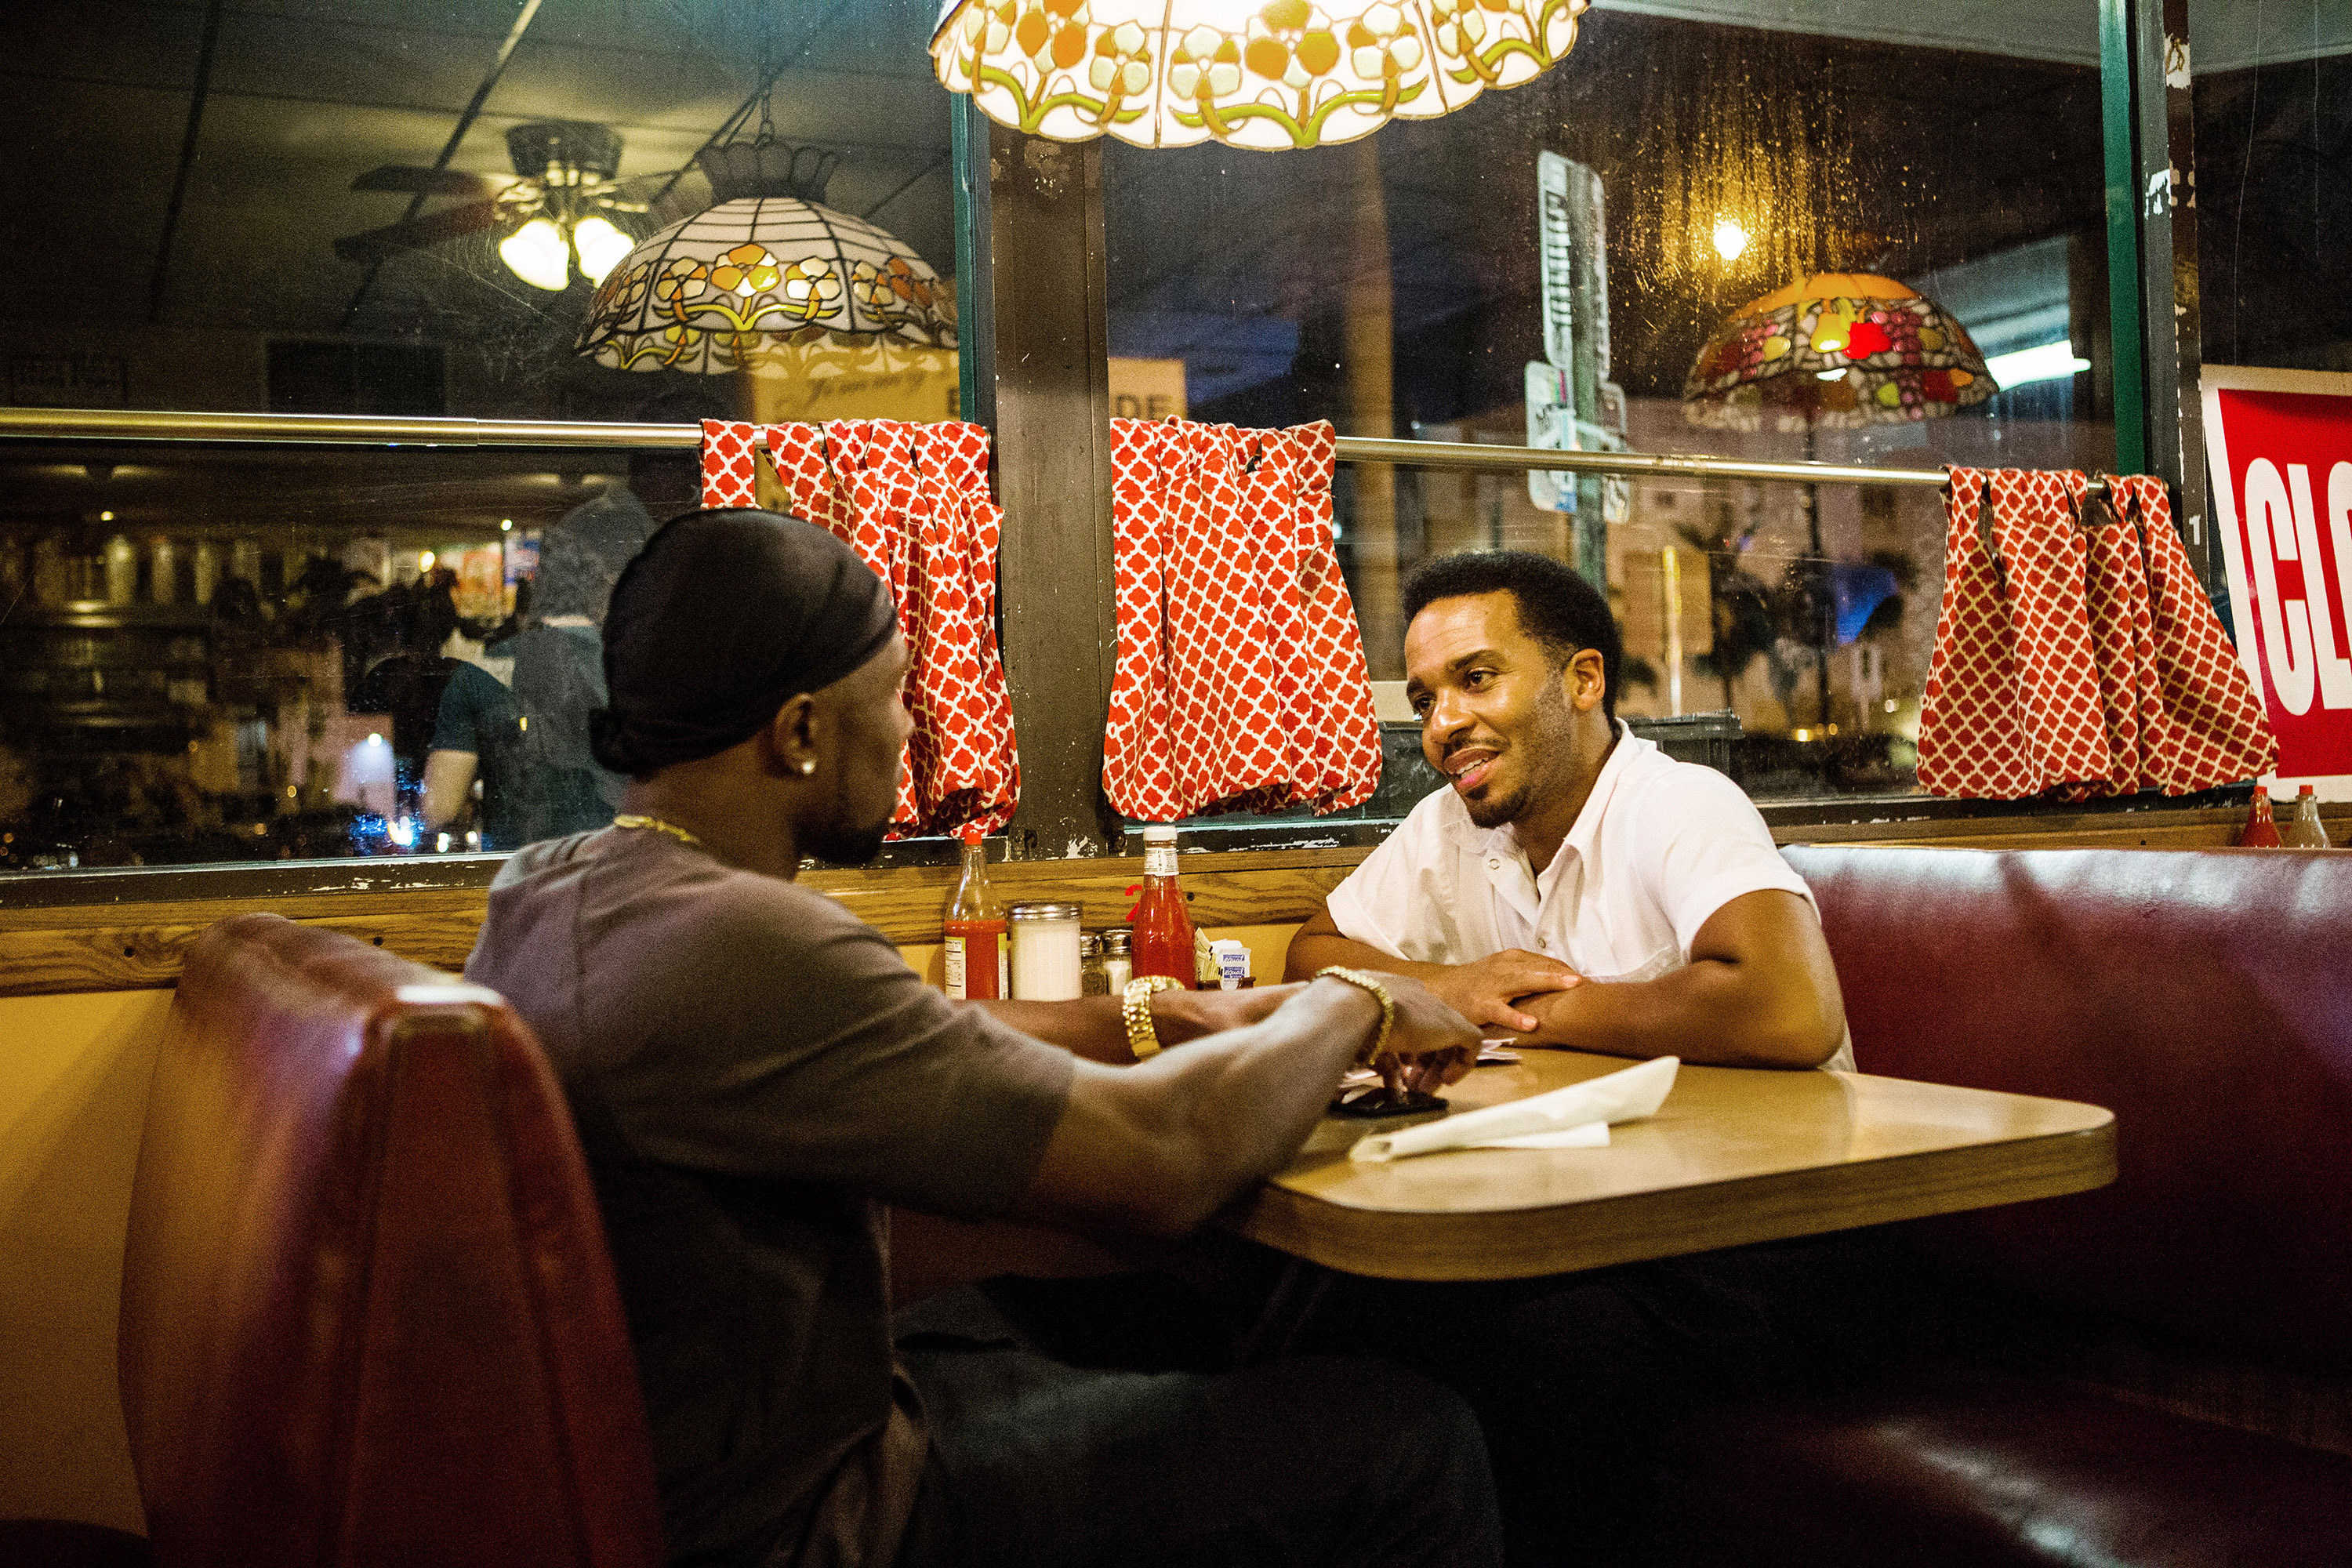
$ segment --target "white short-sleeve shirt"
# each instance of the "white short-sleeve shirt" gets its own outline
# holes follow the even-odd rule
[[[1342,934],[1406,961],[1459,964],[1514,948],[1558,958],[1591,981],[1626,983],[1655,979],[1688,963],[1692,942],[1707,920],[1731,900],[1759,889],[1783,889],[1814,902],[1809,888],[1781,856],[1759,812],[1735,783],[1715,769],[1675,760],[1621,723],[1619,738],[1562,847],[1540,875],[1534,873],[1512,827],[1480,828],[1450,786],[1433,793],[1328,897],[1328,910]],[[1850,1035],[1826,1067],[1853,1069]]]

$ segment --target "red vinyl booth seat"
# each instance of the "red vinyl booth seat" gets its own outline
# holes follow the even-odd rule
[[[663,1558],[653,1471],[632,1353],[591,1186],[562,1095],[530,1031],[496,995],[347,938],[257,913],[215,924],[189,952],[157,1067],[134,1187],[121,1307],[120,1366],[122,1400],[155,1562],[163,1568],[422,1568],[456,1564],[650,1568]]]
[[[1864,1072],[2087,1101],[2116,1112],[2119,1177],[2111,1186],[2062,1199],[1989,1210],[1920,1229],[1944,1258],[2075,1304],[2307,1363],[2352,1371],[2352,855],[2236,851],[2069,850],[2008,852],[1821,847],[1785,852],[1814,891],[1843,985],[1859,1067]]]
[[[2251,851],[2027,851],[1794,847],[1786,854],[1814,891],[1843,985],[1859,1067],[1866,1072],[2099,1103],[2116,1112],[2118,1180],[2094,1192],[1918,1223],[1908,1237],[1946,1288],[1995,1287],[2001,1333],[2031,1334],[2037,1309],[2108,1331],[2255,1358],[2292,1377],[2336,1380],[2352,1362],[2352,855]],[[2054,1373],[1914,1365],[1857,1390],[1750,1404],[1711,1413],[1683,1429],[1667,1458],[1668,1513],[1683,1539],[1675,1561],[1759,1568],[2036,1564],[2114,1568],[2340,1568],[2352,1563],[2352,1457],[2113,1398]]]

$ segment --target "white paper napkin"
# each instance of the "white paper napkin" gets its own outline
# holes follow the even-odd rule
[[[1605,1147],[1611,1142],[1607,1121],[1597,1121],[1559,1131],[1482,1139],[1465,1146],[1476,1148],[1545,1149]]]
[[[1602,1135],[1592,1142],[1606,1142],[1606,1124],[1640,1119],[1654,1113],[1671,1089],[1678,1069],[1679,1058],[1665,1057],[1551,1092],[1359,1140],[1349,1152],[1352,1161],[1375,1163],[1451,1149],[1475,1147],[1586,1147],[1592,1123],[1601,1124]],[[1542,1138],[1547,1142],[1503,1143],[1498,1141]],[[1558,1143],[1548,1140],[1563,1133],[1571,1137]]]

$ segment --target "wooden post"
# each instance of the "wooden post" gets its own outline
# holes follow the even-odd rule
[[[1018,858],[1073,858],[1105,854],[1117,828],[1100,792],[1102,746],[1114,653],[1107,323],[1100,145],[1053,143],[990,124],[987,136],[990,258],[985,280],[994,321],[992,391],[995,473],[1006,521],[1000,558],[1003,640],[1022,770],[1022,798],[1011,829]]]
[[[1349,268],[1343,288],[1341,331],[1344,389],[1342,434],[1383,438],[1394,437],[1392,285],[1384,195],[1374,137],[1348,147],[1356,196],[1343,262]],[[1347,523],[1353,536],[1356,608],[1372,679],[1402,679],[1396,475],[1392,464],[1353,464],[1353,514]]]

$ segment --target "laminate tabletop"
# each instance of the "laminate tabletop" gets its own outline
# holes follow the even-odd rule
[[[2085,1191],[2115,1178],[2114,1116],[2092,1105],[1853,1073],[1684,1067],[1654,1117],[1611,1128],[1611,1145],[1594,1149],[1453,1151],[1376,1164],[1349,1162],[1346,1151],[1367,1131],[1400,1124],[1325,1117],[1293,1164],[1222,1217],[1227,1228],[1317,1264],[1355,1274],[1406,1279],[1487,1279],[1534,1277]],[[1444,1092],[1456,1113],[1547,1091],[1628,1067],[1624,1058],[1530,1047],[1518,1064],[1484,1067]]]

